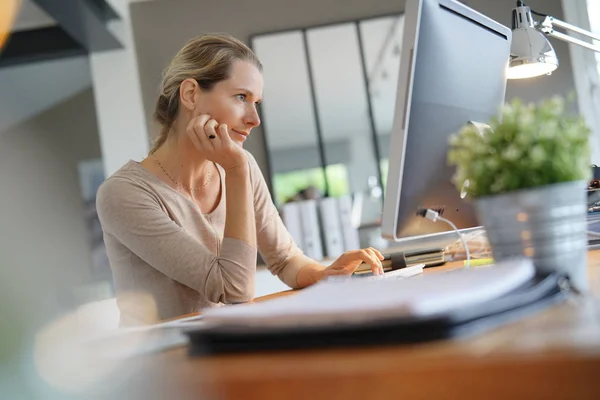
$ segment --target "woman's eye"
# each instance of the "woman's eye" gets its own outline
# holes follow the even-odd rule
[[[237,97],[240,101],[244,101],[246,99],[246,95],[244,94],[238,94]]]

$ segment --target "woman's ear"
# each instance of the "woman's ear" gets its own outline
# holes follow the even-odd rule
[[[190,78],[184,80],[180,86],[179,94],[180,96],[180,103],[187,111],[192,111],[196,108],[196,104],[198,99],[197,94],[200,89],[198,83],[194,80]]]

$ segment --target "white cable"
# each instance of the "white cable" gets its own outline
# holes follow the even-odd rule
[[[449,220],[439,216],[439,213],[431,209],[427,209],[424,217],[434,222],[436,222],[439,220],[444,222],[448,224],[452,227],[459,237],[464,247],[466,255],[466,261],[465,268],[470,268],[470,254],[468,246],[463,236],[459,231],[457,227]]]

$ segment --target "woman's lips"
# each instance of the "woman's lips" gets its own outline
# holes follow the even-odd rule
[[[232,132],[234,132],[241,141],[245,141],[248,136],[248,133],[241,132],[236,130],[232,130]]]

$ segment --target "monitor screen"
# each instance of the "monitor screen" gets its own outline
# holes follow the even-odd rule
[[[474,228],[478,225],[473,206],[450,181],[455,170],[447,165],[448,140],[450,136],[470,121],[486,123],[499,113],[505,97],[506,75],[510,54],[511,30],[457,1],[451,0],[406,0],[405,21],[394,122],[390,138],[390,155],[382,223],[382,234],[387,239],[399,242],[438,236],[448,233],[455,235],[446,224],[432,222],[416,215],[420,208],[435,208],[460,229]]]

